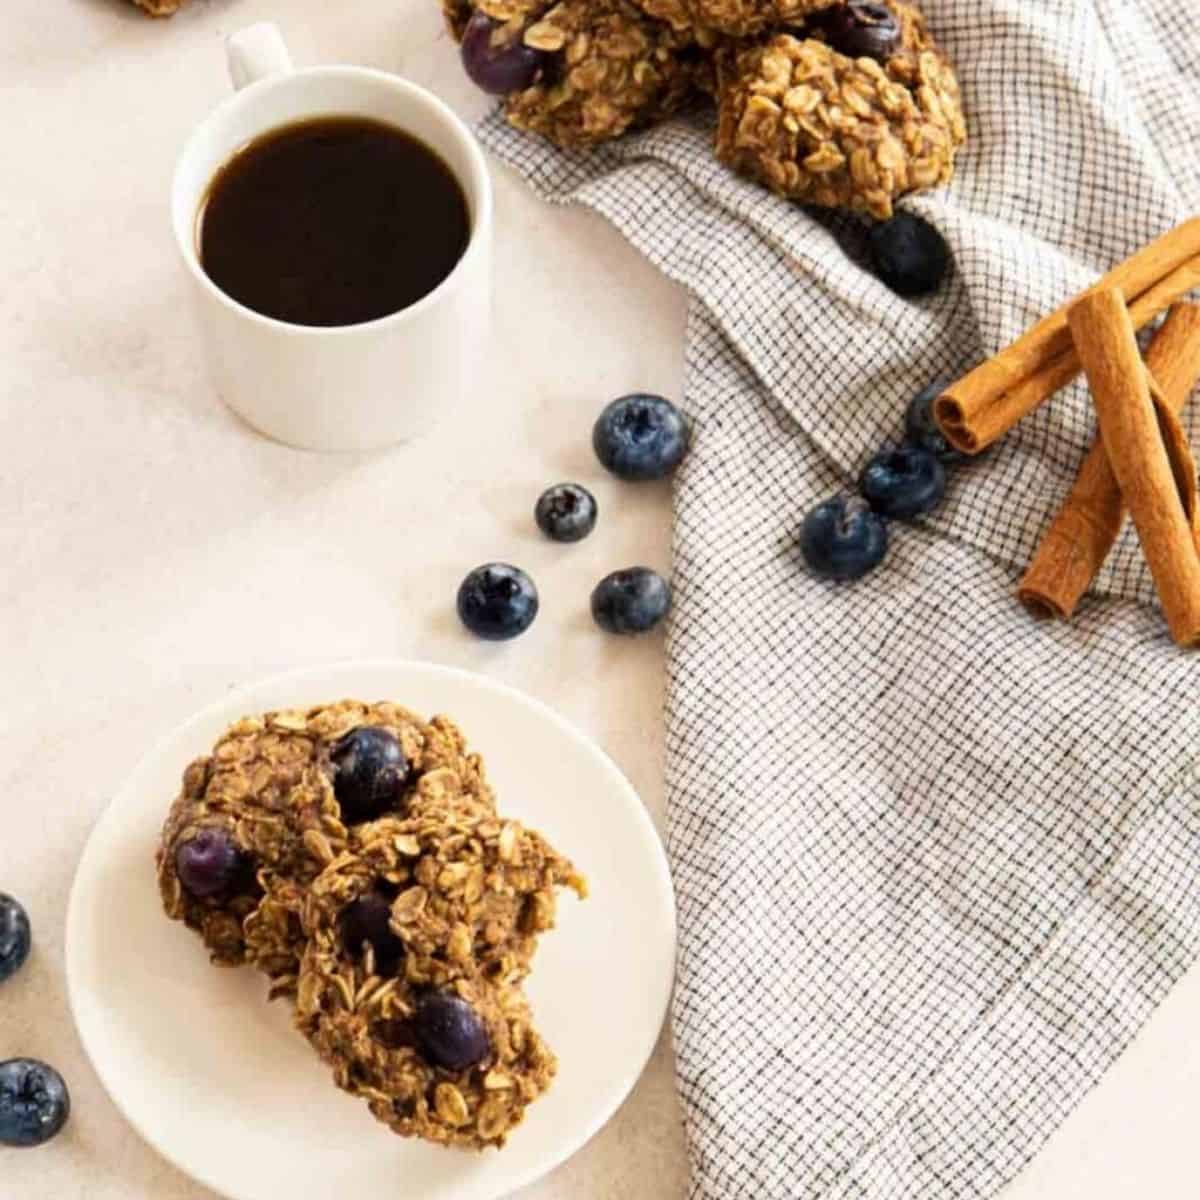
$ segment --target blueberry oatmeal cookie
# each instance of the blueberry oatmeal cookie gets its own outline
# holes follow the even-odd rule
[[[718,56],[718,126],[716,149],[718,159],[785,196],[821,206],[858,209],[884,221],[893,215],[893,201],[906,193],[946,183],[952,175],[956,148],[965,140],[965,126],[955,74],[929,36],[922,15],[911,6],[892,0],[887,4],[849,4],[822,15],[801,33],[780,32],[750,47],[726,47]]]
[[[308,941],[299,970],[296,1023],[333,1072],[337,1086],[366,1100],[373,1114],[398,1134],[464,1147],[501,1146],[530,1103],[546,1090],[557,1069],[554,1056],[535,1030],[521,984],[529,972],[539,934],[554,926],[557,888],[566,887],[586,896],[585,880],[543,838],[456,787],[450,770],[420,779],[408,816],[387,816],[362,828],[354,846],[338,855],[312,883],[302,904],[302,922]]]
[[[459,0],[446,0],[445,11],[451,31],[461,40],[464,67],[481,89],[504,97],[506,118],[516,127],[539,134],[566,148],[592,146],[615,138],[631,129],[649,125],[681,109],[695,95],[710,66],[691,31],[678,31],[650,17],[628,0],[480,0],[472,7]]]
[[[711,45],[721,38],[747,38],[775,29],[801,24],[813,14],[837,5],[838,0],[637,0],[638,5],[650,16],[665,22],[679,32],[689,32],[701,43]]]
[[[467,753],[461,732],[445,717],[427,722],[397,705],[345,702],[299,711],[274,712],[240,720],[220,738],[211,753],[192,762],[184,772],[181,789],[166,818],[157,855],[158,885],[165,912],[197,932],[217,965],[257,964],[274,982],[273,992],[291,992],[304,940],[298,916],[304,890],[326,865],[353,844],[359,826],[384,814],[404,812],[422,781],[448,771],[460,792],[484,809],[495,805],[478,756]]]
[[[714,95],[719,110],[715,149],[717,159],[781,194],[813,205],[854,209],[885,221],[899,196],[948,182],[966,132],[957,77],[931,38],[921,12],[901,0],[635,0],[569,0],[546,7],[545,0],[444,0],[448,25],[461,42],[464,67],[481,89],[504,97],[508,122],[568,148],[596,145],[665,118],[696,99]]]

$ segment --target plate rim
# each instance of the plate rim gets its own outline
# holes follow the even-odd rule
[[[271,673],[241,684],[208,703],[155,739],[126,773],[90,827],[71,879],[64,930],[64,969],[68,1007],[79,1042],[106,1095],[142,1142],[186,1177],[228,1200],[247,1200],[247,1194],[231,1192],[194,1164],[186,1162],[151,1136],[126,1105],[104,1066],[99,1062],[80,1016],[82,982],[79,978],[81,880],[96,851],[97,834],[149,764],[190,731],[260,688],[357,670],[425,673],[483,689],[530,708],[596,757],[623,794],[632,818],[652,842],[656,877],[668,901],[670,933],[670,969],[656,1008],[659,1012],[654,1034],[628,1080],[574,1137],[565,1139],[561,1149],[521,1171],[492,1196],[497,1200],[530,1186],[579,1153],[614,1117],[643,1076],[667,1022],[676,981],[678,948],[678,917],[674,883],[664,841],[641,796],[613,758],[595,739],[544,701],[511,684],[476,671],[426,660],[387,657],[340,660]]]

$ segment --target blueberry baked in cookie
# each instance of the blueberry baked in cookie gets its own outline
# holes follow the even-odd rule
[[[504,113],[512,125],[544,136],[566,148],[595,145],[660,120],[679,110],[695,95],[701,74],[710,67],[691,30],[678,31],[654,19],[630,0],[560,0],[556,4],[529,0],[478,0],[474,7],[459,0],[446,0],[445,11],[450,30],[460,39],[464,69],[481,90],[504,97]]]

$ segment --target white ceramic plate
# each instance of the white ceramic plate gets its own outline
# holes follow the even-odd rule
[[[658,835],[630,784],[600,749],[543,705],[494,682],[453,669],[413,663],[383,662],[342,665],[267,679],[203,711],[149,753],[101,817],[81,858],[70,900],[66,936],[66,963],[71,1006],[84,1045],[109,1095],[146,1140],[188,1175],[233,1200],[400,1200],[494,1200],[536,1179],[575,1152],[611,1117],[645,1067],[665,1015],[673,976],[676,919],[668,869]],[[209,966],[197,937],[161,912],[152,864],[159,827],[187,761],[209,748],[229,722],[244,714],[348,698],[395,700],[428,715],[443,711],[459,722],[486,763],[503,809],[545,833],[588,876],[593,894],[584,904],[563,896],[558,928],[543,939],[528,989],[538,1026],[559,1056],[560,1072],[550,1093],[536,1103],[503,1151],[478,1154],[451,1151],[397,1138],[376,1122],[362,1103],[339,1092],[303,1039],[291,1029],[287,1002],[265,1003],[264,979],[253,969],[221,970]]]

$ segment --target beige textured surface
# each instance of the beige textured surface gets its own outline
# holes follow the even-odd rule
[[[667,561],[668,501],[665,491],[622,488],[598,476],[587,445],[587,422],[602,401],[634,385],[679,391],[684,303],[610,229],[580,213],[547,210],[498,169],[497,283],[499,335],[490,351],[490,389],[425,443],[373,458],[317,458],[275,446],[246,431],[216,403],[206,383],[166,222],[166,185],[177,148],[191,125],[225,94],[220,36],[255,19],[282,19],[298,62],[345,59],[397,69],[432,85],[467,114],[480,112],[428,1],[199,0],[168,24],[148,20],[122,0],[10,0],[0,13],[0,81],[5,135],[0,230],[0,676],[0,885],[29,901],[38,944],[26,971],[0,989],[0,1055],[27,1053],[53,1060],[67,1075],[77,1107],[62,1139],[39,1151],[0,1151],[0,1200],[212,1200],[140,1142],[104,1096],[83,1059],[65,1007],[61,928],[68,884],[88,829],[145,744],[233,686],[279,669],[349,657],[408,654],[478,669],[531,691],[582,725],[614,755],[656,812],[661,812],[661,651],[658,642],[614,643],[590,631],[585,599],[592,581],[614,564]],[[1200,1085],[1200,974],[1194,972],[1005,1200],[1193,1199],[1198,1161],[1193,1126]],[[649,1072],[614,1121],[571,1162],[523,1194],[522,1200],[683,1200],[685,1168],[666,1049],[662,1045]],[[498,553],[520,558],[539,578],[545,609],[529,636],[507,647],[480,646],[459,634],[449,605],[462,568]],[[566,475],[596,487],[603,523],[590,541],[564,551],[539,541],[528,514],[539,486]],[[532,345],[512,341],[532,310],[543,335]]]

